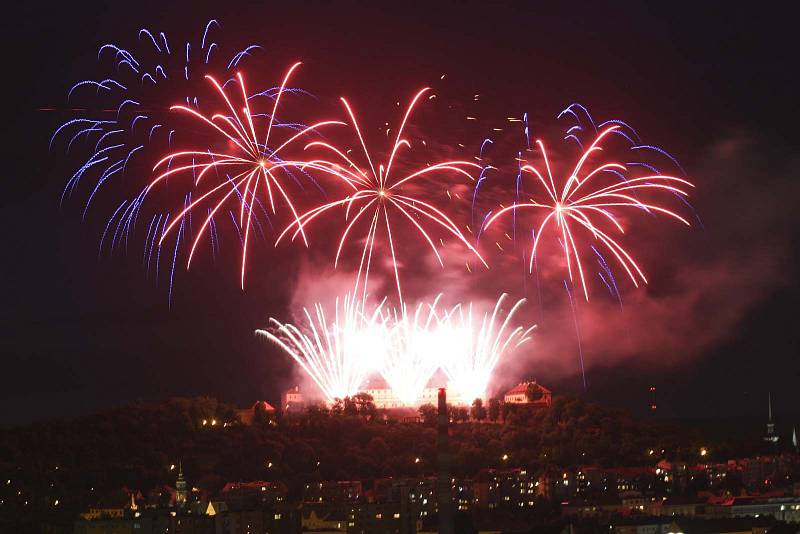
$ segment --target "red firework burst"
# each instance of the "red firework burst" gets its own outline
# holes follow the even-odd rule
[[[474,180],[468,169],[481,169],[473,162],[456,160],[440,162],[396,177],[391,171],[401,148],[411,149],[411,144],[403,135],[408,119],[420,99],[430,89],[426,88],[416,93],[408,105],[399,127],[387,161],[376,166],[366,144],[354,112],[347,99],[341,98],[363,151],[366,165],[359,166],[349,157],[347,152],[323,141],[312,142],[307,147],[318,147],[332,154],[332,159],[317,159],[308,163],[318,169],[324,169],[344,182],[349,191],[348,196],[319,206],[299,216],[279,236],[278,241],[291,232],[292,239],[303,233],[306,226],[321,215],[335,208],[344,209],[346,223],[339,240],[334,265],[338,266],[341,255],[351,233],[360,221],[366,224],[366,232],[354,291],[358,290],[359,285],[363,277],[363,290],[365,294],[372,260],[372,256],[377,234],[385,232],[390,251],[399,300],[403,299],[394,238],[397,234],[393,229],[394,220],[398,220],[410,226],[430,247],[439,263],[443,265],[442,257],[427,227],[438,227],[461,242],[486,265],[479,253],[466,238],[453,220],[443,211],[409,191],[409,185],[434,173],[448,172],[458,174]]]
[[[584,168],[594,153],[602,151],[601,143],[611,133],[619,129],[619,124],[601,130],[588,149],[583,152],[576,165],[560,188],[555,183],[545,147],[540,139],[535,142],[541,152],[547,178],[534,165],[524,164],[520,171],[532,174],[546,194],[546,200],[538,200],[531,198],[529,202],[516,203],[500,210],[487,221],[486,228],[499,218],[510,212],[526,210],[542,211],[544,216],[535,228],[529,268],[532,272],[536,251],[542,236],[552,229],[561,242],[570,279],[577,272],[585,297],[588,301],[588,290],[576,235],[579,231],[590,235],[611,253],[637,288],[639,282],[648,283],[644,273],[632,256],[610,233],[625,234],[625,229],[616,212],[621,209],[633,208],[648,213],[663,213],[690,226],[686,219],[673,211],[653,201],[643,201],[636,197],[640,193],[668,193],[686,198],[688,194],[682,187],[694,187],[692,183],[684,179],[660,173],[629,178],[627,166],[616,162],[604,162],[586,172]],[[619,181],[609,184],[601,176],[615,176]]]
[[[273,138],[280,125],[275,117],[290,77],[301,63],[297,62],[288,70],[280,86],[272,97],[273,103],[270,114],[253,114],[243,77],[239,72],[233,81],[238,87],[239,109],[233,104],[234,99],[214,77],[207,75],[206,79],[211,83],[225,103],[227,110],[209,115],[183,105],[172,106],[172,109],[189,115],[212,129],[213,133],[220,136],[228,150],[217,151],[205,150],[187,150],[170,153],[155,164],[154,171],[167,167],[148,185],[147,192],[177,174],[192,176],[196,196],[162,232],[162,241],[182,220],[185,215],[201,206],[208,208],[204,221],[191,246],[187,262],[188,269],[200,241],[206,235],[214,215],[226,204],[233,203],[238,207],[239,226],[245,230],[242,240],[241,285],[243,289],[254,208],[259,194],[265,191],[270,209],[275,214],[277,203],[281,201],[291,212],[296,221],[300,221],[298,213],[284,183],[290,168],[317,167],[316,164],[283,159],[283,153],[300,139],[323,126],[342,123],[338,121],[322,121],[298,130],[274,148]],[[306,236],[300,227],[300,232],[305,241]]]

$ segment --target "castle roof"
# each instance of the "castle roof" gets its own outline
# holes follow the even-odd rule
[[[542,390],[544,392],[550,393],[551,391],[540,384],[538,384],[535,380],[528,382],[522,382],[515,386],[510,390],[505,393],[505,395],[511,395],[522,394],[526,393],[527,389],[530,384],[534,384],[539,386]]]

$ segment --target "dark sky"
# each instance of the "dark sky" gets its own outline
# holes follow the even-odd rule
[[[58,3],[52,6],[19,2],[5,18],[3,55],[6,84],[4,182],[0,218],[3,233],[1,349],[0,425],[91,412],[131,400],[206,394],[243,405],[261,397],[275,402],[281,389],[293,383],[291,363],[252,334],[271,314],[283,318],[299,284],[298,271],[323,260],[290,250],[262,251],[244,293],[237,288],[236,261],[208,263],[178,277],[171,309],[163,286],[146,279],[137,254],[98,259],[97,242],[110,202],[82,224],[79,203],[59,207],[58,198],[71,170],[62,153],[47,150],[53,127],[70,117],[65,93],[75,80],[96,76],[95,55],[101,43],[120,41],[135,47],[138,28],[163,29],[175,43],[198,36],[209,17],[221,20],[219,43],[231,52],[253,42],[266,47],[248,66],[255,80],[274,81],[293,60],[304,60],[300,84],[319,96],[318,105],[327,111],[341,94],[363,104],[365,121],[380,125],[396,102],[446,73],[449,81],[440,87],[451,103],[481,93],[484,116],[502,119],[528,112],[543,124],[573,100],[587,105],[597,117],[627,119],[649,140],[675,153],[698,188],[694,204],[705,225],[690,231],[649,229],[640,245],[654,283],[644,290],[626,289],[629,316],[604,327],[608,304],[582,306],[590,398],[642,413],[648,401],[647,387],[656,384],[665,416],[750,416],[764,413],[767,391],[772,391],[779,418],[798,413],[798,257],[797,253],[798,133],[795,33],[787,17],[774,10],[673,3],[650,6],[637,2],[611,4],[463,3],[234,3]],[[537,355],[505,368],[508,382],[534,375],[558,391],[583,392],[576,354],[567,350],[569,329],[551,328]],[[636,332],[626,348],[615,348],[621,329]],[[550,325],[565,318],[553,310]]]

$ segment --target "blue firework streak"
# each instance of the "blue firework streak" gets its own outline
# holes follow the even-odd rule
[[[96,79],[81,80],[68,89],[67,100],[75,115],[56,128],[50,140],[50,148],[79,161],[66,182],[60,201],[62,205],[79,196],[82,203],[82,216],[85,220],[103,193],[125,198],[108,217],[100,239],[99,254],[127,251],[147,197],[146,187],[156,156],[180,141],[181,133],[196,135],[195,131],[183,128],[168,106],[176,101],[197,110],[206,97],[204,76],[211,72],[222,76],[223,87],[231,83],[238,68],[262,47],[252,44],[232,53],[225,52],[215,39],[221,30],[219,22],[212,19],[190,40],[182,43],[172,42],[165,32],[142,28],[131,44],[107,43],[100,46],[97,55],[98,66],[104,74]],[[157,282],[162,246],[172,247],[169,287],[170,301],[172,297],[174,266],[179,246],[190,240],[192,232],[191,212],[179,222],[180,228],[167,242],[161,238],[170,216],[151,206],[145,222],[142,258],[148,277],[154,269]],[[213,216],[210,225],[212,258],[216,258],[221,244],[219,222]],[[279,88],[270,88],[247,96],[249,102],[264,99],[274,102]],[[272,225],[267,211],[257,198],[256,224],[259,234],[264,235],[261,219]],[[303,125],[276,121],[275,128],[301,129]],[[285,93],[306,93],[300,89],[284,88]],[[185,191],[173,190],[172,195],[186,195]],[[185,200],[191,202],[191,193]]]
[[[211,35],[220,27],[216,20],[209,20],[195,43],[187,42],[176,48],[171,47],[166,34],[143,28],[138,33],[136,48],[127,49],[115,43],[102,44],[97,53],[98,66],[107,72],[107,78],[81,80],[68,89],[67,100],[72,105],[85,105],[77,111],[82,116],[69,119],[57,128],[50,141],[50,149],[63,147],[67,153],[79,148],[90,154],[68,180],[61,199],[62,203],[77,190],[83,178],[91,178],[94,183],[83,210],[85,216],[96,194],[108,180],[117,175],[124,175],[129,166],[145,153],[147,145],[171,146],[176,130],[167,124],[170,120],[166,103],[176,98],[184,100],[187,105],[198,107],[200,100],[198,93],[203,75],[209,72],[232,71],[248,56],[261,47],[253,44],[225,58]]]
[[[680,171],[685,178],[687,174],[674,156],[665,150],[657,146],[644,144],[636,130],[626,122],[618,119],[606,120],[597,124],[586,107],[579,103],[572,103],[557,115],[557,119],[571,119],[571,124],[566,127],[564,139],[575,142],[584,151],[584,145],[583,136],[588,135],[593,138],[599,131],[611,126],[619,127],[609,133],[623,138],[627,141],[631,155],[631,160],[626,165],[643,167],[654,172],[663,172],[665,168],[654,163],[648,157],[646,161],[647,155],[656,155],[666,161],[672,166]],[[626,180],[623,174],[610,168],[603,171],[615,174],[622,180]]]
[[[488,170],[500,171],[496,166],[486,164],[482,169],[480,174],[474,185],[472,194],[471,215],[471,222],[473,227],[475,227],[476,217],[476,207],[481,186],[488,178]],[[517,156],[517,172],[515,182],[515,200],[518,202],[522,193],[521,184],[522,151],[518,151]],[[522,126],[522,132],[524,136],[526,146],[526,150],[530,150],[530,133],[528,113],[524,112],[521,120]],[[489,148],[494,145],[494,141],[490,138],[485,138],[480,145],[478,159],[482,161],[486,153]],[[478,241],[488,218],[491,214],[491,210],[483,215],[482,222],[476,233],[476,242]],[[512,225],[512,240],[516,242],[517,232],[516,217],[514,214],[514,222]],[[518,119],[510,118],[516,122],[520,122]]]
[[[606,261],[605,258],[593,244],[591,247],[597,257],[598,263],[601,270],[598,274],[599,277],[611,295],[615,297],[619,303],[620,311],[623,311],[623,300],[612,270]]]
[[[682,176],[686,177],[687,173],[676,158],[672,154],[660,147],[643,143],[639,133],[628,123],[618,119],[612,119],[596,124],[594,120],[586,107],[578,103],[572,103],[558,114],[557,119],[570,118],[575,122],[566,128],[564,140],[574,141],[584,151],[583,136],[588,129],[591,136],[595,135],[598,131],[610,126],[620,126],[612,134],[623,138],[628,142],[630,153],[630,159],[624,163],[629,168],[639,167],[657,174],[665,172],[665,166],[656,164],[650,156],[654,156],[670,167],[679,170]],[[683,196],[671,191],[669,193],[691,211],[700,228],[704,228],[703,222],[692,204]],[[615,175],[621,181],[628,181],[624,174],[613,168],[603,169],[603,172]],[[637,194],[634,190],[631,194],[636,198]]]
[[[481,169],[481,171],[473,189],[472,205],[471,210],[471,216],[472,226],[475,227],[475,210],[477,198],[480,186],[487,178],[488,171],[497,168],[487,165]],[[480,228],[477,234],[479,238],[481,228]]]

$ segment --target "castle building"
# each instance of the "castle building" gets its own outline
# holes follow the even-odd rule
[[[550,407],[552,403],[552,391],[539,384],[535,381],[522,382],[515,386],[504,394],[504,403],[515,404],[527,404],[538,407]],[[537,399],[531,400],[528,397],[528,388],[531,386],[538,388],[542,395]]]
[[[382,409],[386,409],[421,406],[427,404],[436,405],[438,392],[438,387],[428,387],[424,388],[416,400],[410,404],[405,403],[395,395],[394,391],[387,386],[383,387],[368,387],[362,391],[372,396],[376,408]],[[465,404],[457,394],[452,394],[448,397],[451,405],[461,406]]]
[[[305,399],[298,385],[286,391],[281,395],[281,410],[288,413],[302,411],[305,407]]]
[[[437,405],[439,388],[446,386],[446,376],[442,373],[437,371],[429,380],[426,386],[420,393],[413,403],[406,403],[397,396],[382,377],[376,376],[372,377],[365,383],[363,391],[371,396],[376,407],[380,409],[386,409],[410,407],[418,407],[426,404]],[[462,406],[467,404],[458,394],[455,390],[448,388],[448,400],[451,405]]]

